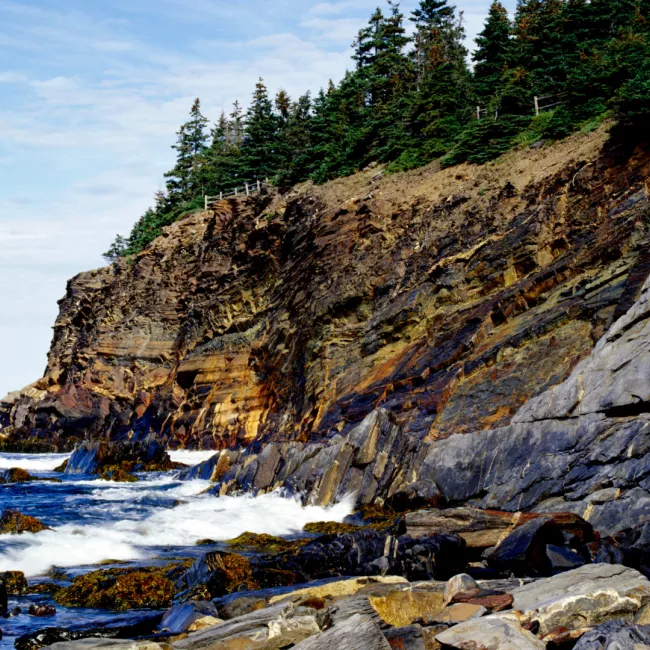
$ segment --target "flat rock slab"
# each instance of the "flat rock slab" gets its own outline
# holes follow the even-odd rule
[[[395,627],[406,627],[418,619],[429,620],[443,609],[443,597],[442,593],[431,592],[409,591],[395,591],[385,596],[369,597],[369,602],[385,623]]]
[[[382,634],[378,625],[360,615],[355,615],[327,631],[311,637],[297,644],[293,650],[391,650],[391,646]]]
[[[513,607],[526,617],[539,622],[540,632],[542,636],[559,627],[571,629],[594,625],[613,619],[626,619],[631,621],[643,607],[650,602],[650,581],[636,570],[617,565],[595,564],[582,567],[553,577],[540,580],[515,589],[512,593],[514,598]]]
[[[433,616],[430,620],[437,623],[460,623],[471,619],[480,617],[487,613],[487,609],[479,605],[464,603],[449,605]]]
[[[89,638],[67,642],[60,642],[45,647],[57,650],[157,650],[163,650],[162,646],[155,642],[143,640],[138,641],[132,640],[119,640],[99,638]]]
[[[315,616],[307,610],[301,611],[289,603],[275,605],[262,610],[252,612],[219,625],[191,634],[187,638],[174,642],[174,648],[189,650],[246,650],[263,646],[267,650],[272,650],[276,647],[290,646],[320,631]]]
[[[273,597],[269,601],[270,605],[283,601],[290,601],[312,597],[327,598],[325,597],[337,598],[349,596],[353,595],[363,588],[373,585],[408,585],[408,581],[404,578],[399,576],[378,576],[374,577],[362,577],[335,581],[322,585],[311,587],[307,587]]]
[[[501,613],[477,619],[473,619],[459,624],[437,635],[436,639],[442,644],[461,650],[542,650],[546,645],[531,633],[521,627],[517,618],[513,613]]]

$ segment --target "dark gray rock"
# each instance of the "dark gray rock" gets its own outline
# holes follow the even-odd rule
[[[466,565],[465,543],[460,537],[449,535],[436,535],[415,539],[405,536],[398,537],[388,533],[375,530],[362,530],[358,532],[336,535],[328,535],[320,537],[294,552],[279,557],[273,556],[258,561],[256,570],[280,568],[292,572],[302,581],[338,576],[400,575],[410,580],[446,580],[464,570]]]
[[[492,567],[502,571],[511,572],[517,576],[543,576],[550,575],[553,571],[552,563],[547,554],[547,545],[561,546],[563,542],[562,532],[550,518],[539,518],[530,521],[516,529],[501,542],[495,549],[488,553],[486,557],[488,564]]]
[[[573,650],[634,650],[638,647],[650,647],[650,627],[636,625],[620,620],[606,622],[583,635],[575,646]]]
[[[168,454],[160,442],[152,435],[140,441],[106,442],[102,441],[84,442],[77,447],[68,460],[65,470],[65,474],[94,474],[101,473],[107,466],[121,466],[126,463],[133,466],[133,471],[152,469],[166,470],[171,468],[172,464]]]
[[[546,548],[546,555],[550,564],[551,572],[557,573],[574,569],[584,565],[586,560],[578,553],[568,548],[549,544]]]
[[[201,618],[208,616],[218,618],[219,614],[214,604],[208,601],[190,601],[190,602],[174,605],[165,613],[159,627],[160,631],[164,632],[177,633],[185,632],[194,622]]]

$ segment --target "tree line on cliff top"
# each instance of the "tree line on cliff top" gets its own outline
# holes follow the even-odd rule
[[[467,161],[479,164],[492,160],[516,145],[562,138],[580,128],[591,129],[610,113],[622,122],[648,128],[650,120],[650,0],[520,0],[513,18],[498,0],[493,2],[469,65],[462,14],[446,0],[423,0],[407,18],[391,0],[385,10],[377,9],[354,41],[353,67],[338,84],[331,83],[312,98],[309,92],[294,100],[282,89],[272,99],[261,79],[257,84],[249,108],[244,112],[238,102],[210,129],[208,119],[202,115],[199,98],[192,105],[189,121],[181,126],[174,148],[177,153],[177,164],[166,175],[166,191],[157,193],[154,205],[138,220],[127,239],[119,236],[105,256],[110,260],[139,253],[172,222],[203,205],[203,197],[269,177],[280,188],[309,179],[319,183],[356,172],[374,162],[386,164],[389,172],[412,169],[439,158],[444,167]],[[533,99],[537,95],[541,109],[537,115]]]

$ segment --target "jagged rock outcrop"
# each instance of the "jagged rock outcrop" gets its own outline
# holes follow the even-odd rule
[[[568,379],[524,406],[508,427],[451,436],[447,439],[420,443],[405,433],[388,411],[377,410],[348,435],[315,444],[287,443],[268,444],[259,455],[250,449],[236,452],[224,451],[188,472],[187,477],[199,476],[215,481],[215,494],[241,490],[264,491],[283,488],[300,493],[310,502],[328,504],[354,492],[358,503],[382,503],[411,486],[425,486],[438,502],[449,505],[463,504],[483,509],[495,508],[507,511],[572,512],[583,517],[599,532],[608,535],[634,528],[628,542],[642,554],[650,549],[650,445],[650,402],[650,281],[648,277],[638,301],[609,330],[586,359],[576,367]],[[471,510],[453,510],[446,515],[458,527],[431,532],[486,533],[503,531],[502,513],[483,513],[481,523],[473,528]],[[525,523],[519,518],[506,524]]]
[[[45,378],[0,403],[2,439],[15,445],[39,439],[66,448],[87,435],[117,438],[153,432],[171,445],[226,449],[267,440],[307,440],[334,432],[347,433],[375,408],[389,409],[409,436],[432,439],[508,425],[521,404],[564,380],[611,324],[633,304],[650,269],[648,200],[649,152],[637,144],[607,143],[605,131],[575,136],[552,147],[514,151],[495,164],[440,170],[434,165],[411,173],[382,177],[374,169],[318,187],[303,185],[287,195],[227,201],[177,222],[137,258],[73,278],[62,301]]]

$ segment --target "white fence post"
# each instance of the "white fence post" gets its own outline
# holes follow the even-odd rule
[[[248,196],[250,196],[249,186],[248,183],[245,183],[245,188],[247,197]]]
[[[238,188],[235,188],[235,196],[239,195],[238,194]]]
[[[540,112],[539,105],[539,100],[538,96],[535,96],[534,98],[535,110],[536,116],[539,116]]]
[[[476,109],[476,114],[477,120],[480,120],[480,115],[481,111],[480,106],[477,106]]]
[[[207,194],[205,196],[204,194],[205,207],[206,212],[208,208],[208,198]]]
[[[261,183],[259,179],[257,179],[257,191],[260,192],[261,190]]]
[[[223,191],[221,191],[220,194],[220,200],[224,199],[223,198]]]

